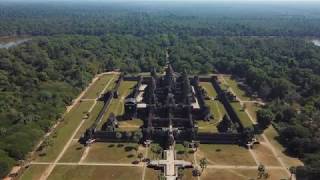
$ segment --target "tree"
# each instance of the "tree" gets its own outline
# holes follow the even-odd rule
[[[259,109],[257,112],[257,120],[259,124],[262,128],[264,128],[268,127],[273,120],[274,120],[274,116],[273,112],[269,109]]]
[[[202,158],[201,160],[200,158],[200,166],[202,170],[203,173],[203,170],[207,167],[208,163],[207,159],[206,158]]]
[[[264,165],[261,164],[259,165],[257,171],[258,169],[258,179],[267,179],[269,176],[269,174],[268,174]]]

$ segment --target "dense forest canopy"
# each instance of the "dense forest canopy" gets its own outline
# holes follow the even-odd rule
[[[315,178],[320,167],[320,53],[320,48],[305,40],[305,37],[316,36],[320,37],[320,10],[313,5],[283,5],[231,4],[227,3],[213,4],[188,4],[140,3],[133,5],[122,3],[87,4],[55,3],[20,3],[0,2],[0,36],[23,35],[32,36],[32,40],[17,47],[8,49],[0,49],[0,176],[4,176],[16,161],[24,158],[41,137],[61,117],[66,107],[79,92],[85,88],[96,73],[119,68],[123,71],[131,73],[148,71],[153,67],[159,69],[165,65],[165,51],[169,48],[170,60],[178,71],[185,69],[190,73],[201,74],[216,72],[228,73],[245,80],[253,93],[268,102],[267,106],[258,112],[259,125],[263,128],[273,123],[280,132],[280,141],[286,146],[288,153],[303,159],[307,167],[299,169],[299,173],[306,177]]]
[[[0,35],[25,34],[39,35],[68,34],[102,35],[106,33],[114,33],[138,35],[152,35],[162,33],[171,33],[181,35],[191,35],[196,36],[211,35],[215,36],[219,35],[248,36],[320,36],[320,27],[319,23],[320,17],[319,8],[319,4],[313,4],[305,3],[304,5],[280,4],[262,4],[208,3],[167,3],[163,2],[127,3],[123,2],[115,3],[76,3],[72,2],[66,3],[57,2],[25,3],[12,3],[0,2]]]

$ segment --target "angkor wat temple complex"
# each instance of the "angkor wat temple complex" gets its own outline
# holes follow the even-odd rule
[[[188,76],[186,72],[176,73],[169,63],[166,69],[165,73],[160,75],[153,69],[149,76],[128,76],[120,75],[115,88],[111,91],[106,93],[102,98],[105,104],[96,121],[86,132],[80,141],[86,144],[95,141],[127,142],[136,141],[138,136],[139,141],[148,144],[153,141],[164,144],[168,147],[174,142],[178,142],[187,141],[191,142],[198,141],[204,143],[249,144],[253,138],[253,128],[245,127],[229,103],[233,97],[224,90],[221,89],[216,76],[207,76],[203,77],[193,76]],[[199,82],[211,82],[218,94],[217,98],[221,101],[226,110],[229,121],[235,127],[235,131],[229,132],[198,132],[197,121],[209,121],[212,116],[212,112],[205,102],[206,93],[200,85]],[[136,85],[125,99],[123,104],[125,112],[121,119],[111,115],[103,125],[101,129],[97,129],[97,125],[100,121],[112,98],[118,98],[118,90],[119,86],[122,81],[137,81]],[[139,131],[133,132],[132,138],[125,137],[125,131],[117,131],[117,122],[123,120],[129,121],[133,119],[140,119],[144,122]],[[120,132],[124,136],[117,136]]]

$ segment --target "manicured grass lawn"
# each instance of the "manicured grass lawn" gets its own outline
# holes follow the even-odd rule
[[[143,125],[143,121],[140,119],[132,119],[134,120],[120,121],[119,124],[119,128],[116,130],[121,131],[135,131],[139,130],[142,125]]]
[[[46,153],[46,155],[42,156],[38,156],[35,161],[47,162],[51,162],[56,158],[63,148],[64,146],[67,142],[82,120],[88,110],[89,110],[93,103],[92,101],[83,101],[85,102],[81,102],[74,107],[70,112],[65,115],[64,120],[56,129],[56,132],[52,134],[53,145],[47,148]]]
[[[264,132],[264,133],[270,142],[273,146],[274,147],[275,147],[277,152],[287,166],[298,166],[303,165],[302,161],[297,158],[289,156],[284,153],[285,152],[285,148],[277,141],[277,137],[279,136],[277,131],[275,130],[273,126],[269,126]]]
[[[276,158],[273,154],[270,148],[265,145],[266,144],[260,143],[262,144],[255,145],[253,149],[253,150],[255,153],[259,162],[260,163],[267,166],[281,166],[277,159]]]
[[[85,149],[85,147],[78,142],[77,141],[73,141],[68,148],[62,157],[59,162],[79,162],[83,153]]]
[[[144,155],[145,153],[145,148],[142,147],[137,144],[129,143],[95,143],[90,146],[90,150],[89,153],[84,161],[85,162],[96,162],[117,163],[131,163],[136,160],[138,160],[137,155],[141,151]],[[135,148],[136,148],[138,147],[138,149],[136,152]]]
[[[107,75],[103,75],[91,86],[83,97],[85,99],[93,99],[98,98],[102,91],[108,83],[112,78],[113,77],[114,77],[112,81],[110,83],[108,89],[111,89],[113,86],[113,82],[117,79],[117,75],[113,74],[109,74]]]
[[[95,121],[98,116],[99,112],[102,110],[104,103],[101,101],[97,101],[96,105],[95,105],[90,114],[89,118],[85,120],[84,124],[83,124],[77,133],[78,134],[74,137],[76,138],[80,138],[82,134],[83,135],[87,128],[89,128]]]
[[[249,100],[252,99],[248,96],[247,96],[245,91],[240,88],[238,84],[235,80],[230,77],[232,76],[224,76],[224,78],[227,83],[227,84],[234,92],[240,99],[244,101],[245,100]]]
[[[197,121],[198,129],[199,132],[218,132],[218,131],[217,127],[216,127],[218,123],[217,122],[209,121],[210,122],[206,121]]]
[[[257,165],[249,152],[246,148],[236,145],[232,145],[212,144],[201,144],[197,152],[196,153],[197,157],[197,161],[204,157],[208,159],[209,163],[209,164],[214,165],[216,164],[221,165]]]
[[[144,170],[140,167],[132,167],[110,166],[62,166],[60,165],[55,168],[52,173],[49,177],[48,180],[103,180],[140,180],[142,175],[142,170]]]
[[[226,113],[226,112],[221,102],[217,100],[205,100],[206,104],[210,107],[210,109],[213,114],[214,118],[213,120],[218,121],[220,121]],[[212,85],[212,83],[208,82],[200,82],[200,85],[204,88],[207,93],[211,98],[215,98],[217,95],[217,93]]]
[[[212,85],[212,83],[210,82],[200,82],[200,86],[202,86],[210,97],[215,98],[217,95],[217,93]]]
[[[249,117],[247,113],[244,111],[239,102],[232,102],[230,103],[233,108],[237,114],[245,129],[246,128],[253,128],[252,123],[252,122]]]
[[[40,178],[42,174],[45,170],[47,167],[47,165],[32,165],[27,168],[19,179],[22,180],[36,180]]]

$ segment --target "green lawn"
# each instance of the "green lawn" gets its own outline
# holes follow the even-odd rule
[[[59,162],[79,162],[85,149],[85,147],[77,141],[73,141],[65,152],[63,156],[62,157]]]
[[[209,163],[209,164],[213,165],[217,164],[222,165],[256,165],[255,161],[254,160],[249,152],[246,148],[236,145],[213,144],[201,144],[196,153],[197,157],[197,161],[204,157],[208,159]]]
[[[205,100],[206,104],[210,107],[211,112],[213,113],[214,119],[212,120],[219,121],[220,121],[226,113],[224,107],[220,101],[216,100]],[[212,85],[212,83],[208,82],[200,82],[200,84],[205,90],[209,96],[209,97],[214,98],[217,96],[217,93]]]
[[[200,82],[200,86],[202,86],[210,97],[215,98],[217,95],[217,93],[212,85],[212,83],[210,82]]]
[[[103,180],[140,180],[142,176],[142,172],[143,168],[141,167],[131,167],[111,166],[57,166],[47,180]]]
[[[90,114],[89,118],[85,120],[84,124],[83,124],[77,133],[76,137],[74,138],[80,138],[80,136],[84,134],[85,130],[91,126],[95,121],[99,113],[102,109],[104,104],[102,101],[97,101],[96,105],[95,105]]]
[[[200,120],[202,121],[197,121],[198,128],[198,132],[218,132],[217,127],[216,127],[218,123],[219,122],[208,121],[210,122],[206,121],[204,121]]]
[[[142,125],[143,125],[143,121],[140,119],[132,119],[134,120],[120,121],[119,124],[119,128],[116,130],[121,131],[135,131],[139,130]]]
[[[137,155],[140,152],[145,153],[145,148],[142,147],[137,144],[131,143],[95,143],[90,146],[90,150],[85,160],[83,161],[88,162],[96,162],[117,163],[131,163],[136,160],[138,160]]]
[[[88,110],[89,110],[93,103],[92,101],[85,101],[75,105],[75,106],[70,112],[65,115],[64,120],[62,123],[60,123],[55,132],[51,136],[53,140],[53,145],[47,148],[46,153],[46,155],[42,156],[39,155],[36,159],[36,161],[45,162],[51,162],[56,158],[63,148],[64,146],[67,142],[82,120]]]
[[[276,149],[278,154],[283,160],[286,165],[291,166],[299,166],[303,165],[302,161],[297,158],[289,156],[284,153],[285,149],[278,141],[277,139],[279,135],[278,133],[273,126],[269,126],[264,132],[264,133],[270,142],[275,148]]]
[[[233,108],[238,116],[241,122],[245,129],[246,128],[253,128],[253,124],[248,115],[244,110],[243,112],[243,109],[240,104],[239,102],[232,102],[230,103]]]
[[[246,109],[247,111],[253,119],[255,122],[257,119],[257,113],[256,113],[260,108],[258,104],[251,102],[247,102],[243,104],[247,105],[246,106]]]
[[[233,90],[237,97],[244,101],[246,100],[250,100],[251,98],[248,96],[247,96],[245,91],[241,89],[236,81],[237,80],[232,79],[231,76],[224,76],[225,81],[226,81],[228,86]]]
[[[21,176],[21,177],[18,178],[21,180],[36,180],[40,179],[40,178],[42,174],[46,169],[49,166],[47,165],[32,165],[28,167]]]
[[[85,99],[93,99],[98,98],[102,91],[112,78],[113,77],[114,77],[112,81],[110,83],[107,89],[112,89],[113,87],[114,81],[116,81],[117,77],[117,75],[113,74],[109,74],[107,75],[103,75],[91,86],[90,87],[86,93],[83,97]]]

